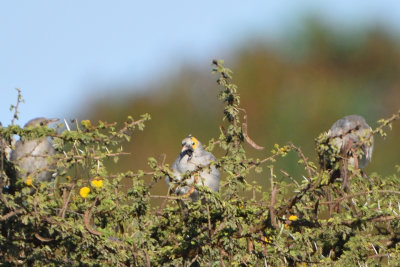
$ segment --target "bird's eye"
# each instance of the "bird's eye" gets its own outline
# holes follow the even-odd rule
[[[196,143],[192,142],[192,146],[196,145],[194,144]]]

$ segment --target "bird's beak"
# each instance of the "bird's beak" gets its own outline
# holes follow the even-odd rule
[[[185,147],[184,145],[180,154],[182,159],[185,155],[188,155],[189,159],[192,157],[193,153],[193,148],[190,146],[189,145],[185,145]]]
[[[50,118],[52,119],[47,119],[47,125],[50,125],[48,124],[53,123],[59,121],[59,119],[57,118]]]
[[[182,146],[182,148],[181,152],[187,151],[188,150],[192,150],[193,152],[193,149],[191,145],[187,144],[186,144]]]

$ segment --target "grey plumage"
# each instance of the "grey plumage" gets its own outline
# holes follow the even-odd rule
[[[0,188],[2,188],[7,185],[8,181],[8,176],[7,178],[6,171],[7,156],[6,147],[7,149],[6,141],[1,135],[0,138]],[[1,129],[1,125],[0,123],[0,127]]]
[[[371,127],[368,125],[363,117],[356,115],[349,115],[335,122],[327,133],[323,137],[318,146],[317,150],[321,167],[326,170],[330,170],[331,181],[341,178],[343,182],[342,186],[344,190],[349,189],[349,180],[348,171],[352,169],[355,170],[365,168],[372,158],[373,147],[374,143]],[[361,171],[361,174],[366,177],[365,173]]]
[[[360,168],[361,169],[365,168],[370,161],[371,161],[374,143],[373,136],[369,134],[372,129],[366,122],[364,118],[358,115],[349,115],[335,122],[332,126],[328,133],[328,138],[331,139],[331,143],[333,144],[342,151],[347,152],[349,155],[348,161],[351,166]],[[363,153],[356,158],[353,154],[354,150],[358,149],[359,147]]]
[[[0,136],[0,188],[1,188],[3,192],[9,192],[10,188],[11,181],[15,175],[15,170],[14,166],[12,162],[10,162],[10,156],[12,151],[11,147],[15,144],[15,140],[11,137],[7,139],[3,136]],[[0,122],[0,129],[2,129],[2,126]]]
[[[182,141],[182,150],[178,157],[172,165],[174,175],[177,180],[181,181],[185,173],[191,172],[201,167],[205,167],[200,172],[198,177],[193,175],[185,180],[186,184],[185,186],[180,186],[175,189],[175,194],[181,195],[188,194],[192,200],[196,200],[200,197],[198,191],[193,189],[191,185],[196,181],[197,185],[203,185],[209,187],[212,191],[216,192],[219,190],[220,178],[220,173],[218,169],[215,165],[209,166],[212,161],[217,161],[213,154],[205,150],[201,143],[195,138],[190,135]],[[169,176],[166,179],[167,185],[172,186]]]
[[[52,165],[49,158],[56,153],[54,148],[48,137],[38,139],[26,140],[21,139],[16,142],[15,147],[11,154],[10,160],[17,166],[19,167],[16,173],[17,177],[26,181],[27,177],[30,176],[34,182],[51,181],[53,173],[54,173]],[[57,121],[58,119],[35,118],[25,124],[24,128],[31,126],[33,127],[42,126],[47,126],[51,123]]]

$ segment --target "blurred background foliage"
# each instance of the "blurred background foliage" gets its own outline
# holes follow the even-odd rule
[[[314,139],[322,132],[328,130],[335,121],[346,115],[357,114],[364,116],[373,129],[378,119],[388,117],[400,108],[400,45],[396,38],[380,27],[357,31],[335,30],[325,24],[321,20],[309,19],[304,22],[303,30],[295,33],[288,33],[286,38],[274,43],[257,38],[243,42],[236,52],[225,58],[234,73],[234,82],[238,85],[242,101],[241,106],[247,110],[249,134],[254,141],[267,149],[257,151],[251,148],[252,156],[260,158],[269,154],[275,143],[283,145],[290,141],[301,147],[306,155],[316,162],[315,144]],[[172,164],[180,151],[180,141],[190,133],[206,144],[210,138],[216,138],[219,134],[220,119],[222,114],[222,104],[217,101],[217,92],[216,77],[211,74],[211,57],[209,66],[194,66],[189,63],[183,63],[179,72],[167,77],[160,78],[155,75],[145,88],[134,88],[132,90],[146,93],[115,95],[101,101],[94,96],[84,112],[79,117],[92,120],[121,121],[129,115],[137,116],[146,112],[151,114],[152,120],[147,124],[145,133],[138,133],[130,143],[126,143],[124,147],[131,155],[123,157],[117,166],[110,163],[111,168],[120,171],[139,168],[148,170],[146,158],[166,154],[166,163]],[[378,172],[384,176],[395,172],[395,165],[400,163],[400,125],[395,123],[386,140],[376,138],[372,163],[366,169],[367,173]],[[289,172],[294,177],[301,177],[302,168],[297,166],[297,156],[289,156],[276,165]],[[265,174],[258,176],[251,174],[263,187],[268,187],[269,181]],[[167,188],[162,180],[154,187],[155,193],[166,193]],[[220,155],[218,150],[214,152],[216,156]]]

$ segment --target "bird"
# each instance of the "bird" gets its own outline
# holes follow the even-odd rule
[[[3,188],[6,186],[8,178],[6,175],[6,170],[5,165],[7,161],[7,159],[6,154],[7,156],[6,148],[7,148],[6,144],[6,140],[1,136],[0,137],[0,187]],[[0,130],[2,127],[0,123],[0,125]]]
[[[374,143],[374,141],[371,128],[363,117],[358,115],[350,115],[342,118],[335,122],[327,133],[327,139],[328,149],[326,150],[319,151],[320,162],[322,167],[325,169],[335,170],[333,176],[342,176],[343,178],[344,187],[347,187],[347,172],[350,165],[354,170],[358,169],[362,170],[371,162]]]
[[[15,148],[11,151],[10,160],[18,167],[16,171],[16,178],[22,179],[27,184],[28,178],[32,179],[31,182],[51,182],[53,175],[52,164],[48,158],[56,154],[56,152],[52,144],[51,140],[47,137],[29,140],[22,137],[22,138],[15,143]],[[39,117],[29,121],[24,125],[24,129],[31,127],[47,126],[51,123],[58,121],[58,119],[48,119],[43,117]],[[13,181],[15,186],[15,181]]]
[[[172,168],[175,179],[181,181],[186,173],[195,171],[195,170],[203,167],[206,168],[200,171],[199,175],[193,174],[185,180],[186,185],[176,187],[175,192],[178,195],[186,195],[190,197],[192,201],[199,200],[199,192],[191,186],[194,182],[197,185],[203,185],[211,189],[211,191],[216,192],[219,190],[220,182],[220,171],[214,164],[207,168],[211,162],[216,160],[215,156],[211,153],[205,150],[203,146],[199,140],[191,135],[188,135],[182,142],[182,149],[179,155],[172,165]],[[172,189],[175,185],[168,176],[166,178],[166,182]]]
[[[0,189],[1,189],[3,193],[8,193],[10,189],[10,183],[11,177],[15,177],[15,170],[14,166],[10,160],[10,156],[12,151],[11,147],[15,144],[15,140],[12,136],[8,138],[5,137],[4,132],[0,137]],[[0,125],[0,130],[4,129],[3,128],[1,122]]]

